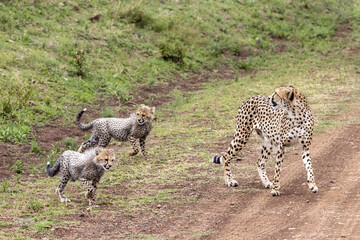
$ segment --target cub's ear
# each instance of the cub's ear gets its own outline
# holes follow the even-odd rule
[[[102,149],[100,148],[96,148],[95,151],[96,156],[100,154],[102,151]]]
[[[291,84],[288,86],[291,88],[296,88]]]
[[[152,114],[156,113],[155,112],[155,107],[152,107]]]
[[[288,95],[289,100],[292,101],[294,100],[294,94],[293,90],[289,90]]]
[[[144,106],[146,105],[142,104],[138,107],[146,107]]]

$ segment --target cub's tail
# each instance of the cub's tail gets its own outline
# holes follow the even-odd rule
[[[45,170],[47,174],[51,177],[55,176],[60,170],[60,160],[61,156],[56,162],[53,167],[50,167],[50,162],[47,162],[46,169],[47,170]]]
[[[216,155],[212,158],[212,162],[216,164],[222,164],[222,156],[218,156]]]
[[[81,124],[81,122],[80,121],[83,114],[87,109],[85,108],[80,112],[79,112],[76,119],[76,123],[80,129],[85,130],[91,129],[93,126],[93,122],[91,122],[85,125]]]

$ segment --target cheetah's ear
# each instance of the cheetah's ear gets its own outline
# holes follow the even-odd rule
[[[152,114],[156,113],[155,112],[155,107],[152,107]]]
[[[146,105],[142,104],[138,107],[146,107],[144,106]]]
[[[291,88],[296,88],[291,84],[288,86]]]
[[[100,148],[96,148],[95,151],[96,156],[100,154],[102,151],[102,149]]]
[[[294,99],[294,94],[293,90],[289,90],[288,97],[290,101],[293,101]]]

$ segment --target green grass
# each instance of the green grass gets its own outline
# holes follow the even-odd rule
[[[63,217],[81,213],[87,207],[82,185],[70,182],[65,191],[73,203],[62,205],[54,191],[59,177],[49,178],[43,174],[47,160],[53,164],[64,150],[78,148],[79,142],[88,139],[89,135],[79,138],[66,137],[44,150],[40,147],[33,129],[55,120],[68,127],[80,109],[103,102],[99,114],[103,117],[115,117],[121,106],[108,106],[110,98],[122,103],[131,102],[141,86],[155,86],[170,81],[180,81],[185,78],[218,72],[230,77],[211,77],[197,92],[183,92],[176,89],[164,95],[172,97],[173,101],[162,105],[156,109],[156,120],[147,146],[150,160],[145,162],[142,156],[128,157],[127,152],[130,148],[129,143],[115,144],[126,150],[117,152],[118,161],[110,172],[105,174],[99,185],[98,201],[109,213],[129,215],[143,211],[153,212],[154,206],[196,204],[202,200],[188,193],[190,183],[205,188],[223,183],[221,167],[211,165],[210,158],[221,149],[226,150],[228,139],[234,134],[236,110],[246,98],[255,95],[270,95],[276,87],[292,84],[308,98],[316,120],[315,132],[323,132],[343,124],[358,122],[355,118],[338,119],[338,117],[357,108],[360,97],[360,86],[358,78],[360,56],[352,51],[359,46],[359,4],[355,1],[229,1],[126,1],[112,2],[99,0],[90,2],[78,1],[37,1],[33,3],[21,1],[0,2],[0,25],[0,141],[16,143],[8,148],[15,151],[19,144],[30,144],[30,153],[24,154],[11,164],[4,161],[4,165],[18,175],[0,181],[0,214],[7,217],[0,222],[0,226],[11,228],[11,235],[5,228],[3,236],[23,239],[36,232],[50,238],[53,225],[70,226],[80,223],[66,221]],[[257,175],[255,161],[251,165],[243,162],[233,164],[234,177],[245,182]],[[345,38],[334,37],[338,26],[348,27]],[[205,238],[213,234],[192,229],[192,237]],[[127,238],[160,239],[158,236],[128,234]],[[239,189],[223,190],[257,194],[259,188]],[[105,18],[92,22],[87,20],[95,12],[101,13]],[[38,162],[30,165],[25,159],[31,154],[36,154]],[[253,137],[247,148],[255,147],[259,141]],[[95,216],[102,216],[104,210],[96,209],[91,212]],[[146,103],[151,104],[157,95],[150,95]],[[277,51],[280,45],[286,46],[284,52]],[[73,6],[80,6],[77,12]],[[243,152],[243,158],[250,157]],[[267,166],[273,167],[271,160]],[[252,54],[246,58],[247,51]]]
[[[80,105],[90,106],[99,99],[115,98],[122,102],[130,102],[138,87],[144,85],[152,86],[165,81],[178,81],[176,73],[182,73],[185,77],[194,72],[225,65],[244,70],[261,69],[276,50],[279,44],[278,39],[286,43],[287,49],[308,52],[314,51],[326,54],[332,50],[330,40],[339,25],[345,25],[355,32],[358,28],[359,15],[357,2],[351,1],[274,1],[270,3],[265,1],[179,1],[129,1],[109,2],[100,0],[89,3],[74,1],[68,3],[58,0],[49,2],[45,1],[27,2],[19,1],[1,2],[0,26],[0,74],[1,99],[0,104],[0,140],[14,142],[27,141],[31,126],[44,124],[61,117],[66,120],[63,124],[69,124]],[[89,21],[90,15],[95,12],[101,13],[104,17],[98,21]],[[238,58],[249,51],[253,56],[246,60]],[[110,110],[104,110],[102,116],[113,116]]]

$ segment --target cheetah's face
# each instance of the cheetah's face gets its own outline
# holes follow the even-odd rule
[[[154,118],[155,107],[151,108],[146,106],[143,104],[141,104],[136,113],[137,118],[137,122],[139,125],[143,125],[147,122],[151,122]]]
[[[273,109],[275,109],[279,107],[286,108],[293,104],[293,103],[295,96],[295,90],[293,86],[291,85],[288,87],[281,87],[276,89],[274,93],[270,96],[270,105],[271,105]]]
[[[105,149],[101,150],[96,150],[96,153],[97,155],[95,159],[97,164],[102,166],[104,170],[109,170],[112,166],[115,160],[115,154],[113,150],[114,149]]]

